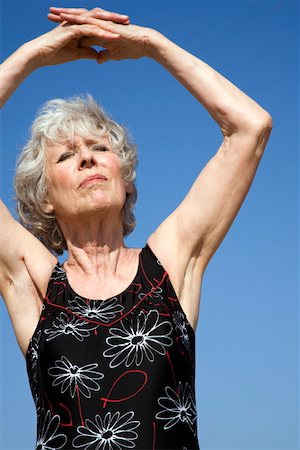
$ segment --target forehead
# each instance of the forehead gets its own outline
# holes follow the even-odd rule
[[[88,138],[83,136],[76,135],[72,137],[66,137],[56,142],[46,141],[45,149],[46,157],[51,157],[51,155],[55,155],[65,150],[72,149],[80,149],[82,145],[89,146],[99,143],[106,144],[110,148],[112,148],[110,141],[108,137],[104,135],[99,137],[93,136]]]

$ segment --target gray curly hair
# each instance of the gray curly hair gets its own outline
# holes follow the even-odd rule
[[[133,184],[133,192],[127,194],[126,200],[123,209],[123,233],[124,237],[133,231],[135,224],[133,209],[137,199],[137,192],[134,182],[136,177],[137,155],[137,147],[132,141],[126,128],[113,121],[90,95],[84,96],[77,96],[70,99],[54,99],[46,102],[39,112],[31,127],[31,137],[22,150],[18,158],[14,182],[17,204],[17,210],[20,222],[31,232],[44,243],[48,249],[59,255],[67,248],[65,239],[54,213],[47,213],[43,211],[47,194],[47,189],[45,171],[45,149],[49,143],[60,144],[76,135],[86,138],[108,137],[114,151],[118,156],[121,162],[123,181]]]

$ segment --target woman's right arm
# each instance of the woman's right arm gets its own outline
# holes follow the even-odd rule
[[[62,23],[46,33],[22,45],[0,65],[0,103],[2,107],[8,99],[27,76],[32,72],[40,67],[59,64],[84,58],[97,60],[97,51],[91,48],[81,48],[79,42],[84,37],[93,36],[104,40],[115,39],[117,34],[100,30],[95,25],[79,25]],[[43,278],[41,261],[50,262],[52,266],[55,259],[51,253],[45,248],[41,242],[30,233],[12,217],[5,205],[1,201],[0,206],[0,292],[3,296],[9,292],[14,284],[14,279],[25,269],[33,276],[33,280],[38,288],[44,288],[43,283],[38,281]],[[40,268],[35,271],[35,267]]]
[[[17,88],[23,81],[34,69],[34,62],[30,53],[27,51],[25,46],[21,46],[0,65],[0,107],[2,108],[6,102],[13,93]]]
[[[38,239],[13,218],[4,203],[0,199],[0,292],[6,304],[21,352],[25,355],[29,343],[41,312],[42,300],[46,293],[47,284],[57,259],[52,254]],[[59,64],[84,58],[97,60],[97,52],[91,48],[81,48],[79,42],[84,37],[97,37],[104,40],[113,39],[118,35],[113,33],[100,31],[98,27],[87,25],[75,25],[61,24],[48,32],[24,44],[19,48],[0,65],[0,102],[1,108],[26,77],[38,68],[49,65]]]

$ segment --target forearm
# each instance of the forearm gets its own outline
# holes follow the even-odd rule
[[[168,70],[207,110],[220,127],[224,136],[229,136],[236,132],[255,128],[272,121],[269,114],[254,101],[219,73],[207,64],[178,46],[159,33],[155,32],[151,36],[151,40],[149,57],[155,60]]]
[[[3,62],[0,66],[0,108],[2,108],[5,103],[27,76],[36,68],[33,62],[33,58],[28,49],[27,45],[25,44],[19,48]]]

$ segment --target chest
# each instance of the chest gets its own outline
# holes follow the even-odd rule
[[[68,277],[68,282],[74,292],[75,292],[80,296],[84,298],[96,300],[102,300],[104,301],[110,298],[119,296],[130,286],[134,279],[134,275],[129,277],[129,276],[122,278],[110,275],[105,278],[89,277]]]
[[[138,276],[139,268],[139,263],[138,252],[134,258],[121,266],[117,273],[110,270],[101,270],[89,276],[83,276],[73,271],[65,271],[65,277],[67,282],[74,292],[80,296],[85,298],[97,300],[106,300],[110,298],[119,296],[125,292],[135,280]]]

